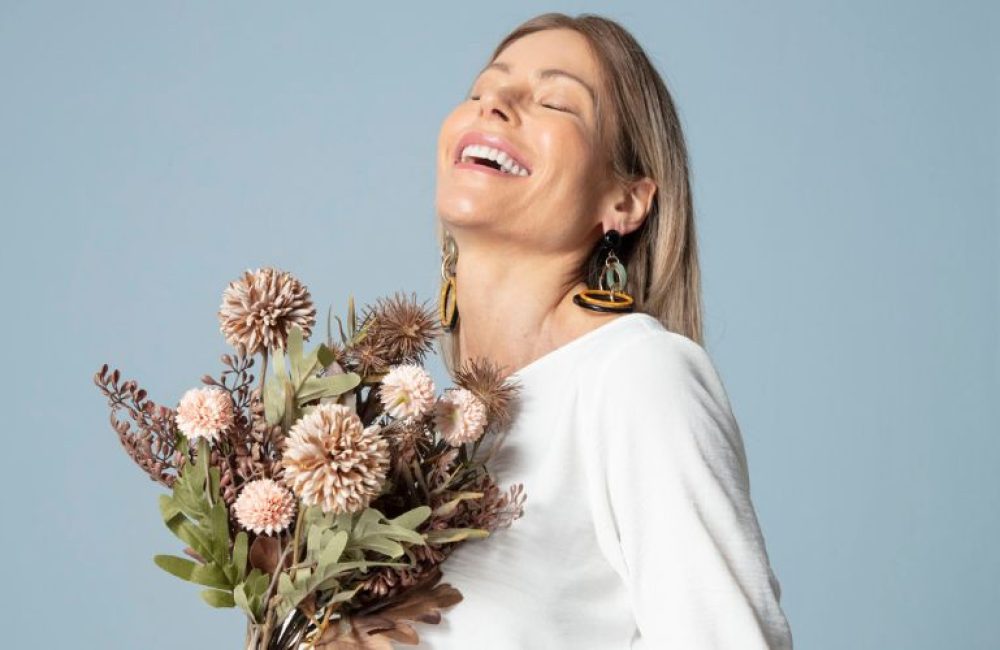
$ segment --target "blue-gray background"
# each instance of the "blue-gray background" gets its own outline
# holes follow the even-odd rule
[[[724,378],[747,445],[754,497],[797,646],[804,649],[1000,648],[998,369],[998,280],[998,10],[988,2],[803,2],[401,3],[389,10],[384,3],[22,2],[0,3],[0,197],[2,209],[4,451],[0,453],[4,648],[236,648],[243,638],[240,614],[206,608],[190,585],[157,570],[150,556],[180,548],[160,522],[154,485],[121,452],[91,375],[106,360],[170,405],[205,372],[217,373],[224,346],[214,317],[223,287],[246,268],[272,264],[287,268],[309,285],[320,308],[342,311],[351,292],[363,303],[401,288],[433,301],[439,264],[432,222],[437,129],[499,38],[520,21],[547,10],[603,12],[631,29],[662,71],[678,104],[691,149],[707,311],[707,346]]]

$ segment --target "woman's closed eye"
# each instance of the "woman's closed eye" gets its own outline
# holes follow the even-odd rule
[[[549,102],[540,102],[542,106],[548,108],[562,112],[573,113],[574,111],[567,107]]]
[[[562,105],[550,102],[542,101],[538,103],[543,107],[562,112],[571,113],[571,114],[576,112],[569,107]],[[466,98],[471,101],[478,101],[481,97],[478,95],[470,95]]]

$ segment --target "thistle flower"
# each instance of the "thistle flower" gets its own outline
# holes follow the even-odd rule
[[[348,406],[331,403],[321,403],[291,426],[286,442],[282,463],[284,470],[283,481],[308,505],[319,505],[324,512],[337,514],[357,512],[367,507],[370,501],[379,494],[389,466],[389,443],[381,434],[379,425],[373,425],[366,428],[356,413]]]
[[[388,350],[381,340],[376,336],[369,335],[347,348],[343,353],[346,362],[362,376],[385,373],[389,368]]]
[[[513,417],[513,409],[516,402],[515,397],[521,388],[520,384],[508,381],[506,376],[501,371],[501,367],[487,357],[475,357],[462,364],[454,373],[454,382],[460,387],[471,390],[486,405],[488,425],[497,430],[503,430],[508,427]]]
[[[393,367],[384,377],[379,388],[379,397],[386,412],[395,418],[414,417],[419,417],[425,414],[433,407],[435,399],[435,390],[433,379],[421,366],[414,364],[401,364]]]
[[[187,438],[192,441],[200,437],[212,442],[218,442],[221,433],[230,427],[234,421],[234,405],[230,393],[216,386],[189,389],[182,397],[177,409],[175,419],[178,427]]]
[[[244,346],[247,355],[252,356],[264,349],[273,348],[284,349],[289,331],[294,324],[303,329],[303,338],[308,339],[316,319],[316,311],[307,288],[289,273],[270,267],[265,267],[252,272],[248,269],[242,277],[231,282],[223,294],[223,300],[218,313],[220,328],[228,343],[234,347]]]
[[[435,423],[442,436],[448,444],[457,447],[464,443],[474,442],[483,434],[487,421],[486,405],[470,391],[463,388],[456,388],[447,391],[435,404],[434,415]]]
[[[270,534],[282,531],[291,524],[295,509],[295,500],[291,492],[271,479],[264,478],[252,481],[245,485],[233,505],[233,510],[237,520],[243,528],[259,534]]]
[[[435,314],[424,304],[418,304],[414,293],[411,297],[398,292],[388,298],[379,298],[373,308],[369,309],[369,317],[373,318],[371,336],[377,338],[384,347],[389,361],[395,363],[420,362],[425,354],[432,350],[434,342],[442,331]]]

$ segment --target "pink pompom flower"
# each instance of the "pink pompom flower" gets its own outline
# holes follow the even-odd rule
[[[382,404],[388,414],[396,418],[419,417],[425,414],[433,407],[435,400],[435,388],[433,380],[427,371],[417,364],[402,364],[392,367],[382,380],[379,395]]]
[[[232,426],[235,417],[233,401],[228,391],[215,386],[189,389],[180,400],[175,419],[180,431],[191,440],[203,437],[210,442],[217,442],[222,432]]]
[[[446,442],[452,446],[457,446],[478,440],[484,432],[487,421],[487,412],[485,404],[470,390],[462,388],[447,390],[435,404],[434,420],[438,430]]]
[[[291,524],[295,510],[295,499],[291,492],[271,479],[256,479],[245,485],[233,505],[234,514],[242,527],[258,534],[270,534],[282,531]]]

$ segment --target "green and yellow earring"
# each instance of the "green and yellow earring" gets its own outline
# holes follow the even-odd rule
[[[598,288],[589,288],[574,295],[573,300],[580,307],[599,312],[632,312],[634,307],[634,300],[632,296],[625,292],[627,281],[627,271],[616,255],[616,251],[621,241],[621,235],[617,230],[611,229],[605,233],[599,249],[608,251],[604,264],[604,268],[599,277]]]

